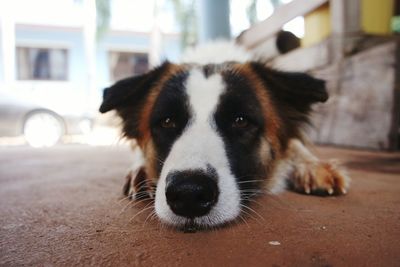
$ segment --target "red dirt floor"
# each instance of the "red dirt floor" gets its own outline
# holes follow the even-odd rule
[[[191,233],[185,233],[161,226],[157,220],[149,217],[150,208],[135,216],[146,204],[133,206],[126,200],[121,200],[121,189],[131,158],[128,147],[62,146],[50,149],[31,149],[24,147],[0,148],[0,266],[70,266],[74,265],[115,266],[339,266],[400,266],[400,154],[379,153],[331,148],[316,148],[322,158],[336,157],[345,163],[353,180],[349,194],[341,197],[317,197],[285,192],[278,196],[266,196],[259,198],[252,208],[260,215],[252,214],[245,221],[235,225],[214,231]]]

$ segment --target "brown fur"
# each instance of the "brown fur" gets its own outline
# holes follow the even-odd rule
[[[254,85],[255,93],[257,97],[260,102],[262,110],[265,115],[265,123],[266,127],[265,132],[265,137],[268,142],[271,146],[274,153],[274,158],[280,158],[283,152],[284,144],[288,140],[280,140],[279,135],[283,136],[280,132],[282,122],[277,114],[276,110],[274,108],[274,104],[272,100],[264,86],[261,81],[253,71],[249,64],[237,64],[235,70],[242,75],[246,77]]]
[[[146,143],[146,144],[143,150],[144,152],[146,164],[145,167],[149,181],[149,182],[154,183],[156,183],[158,177],[157,176],[157,165],[159,164],[156,153],[154,149],[154,145],[152,141],[151,140]]]
[[[165,82],[169,80],[173,76],[185,69],[179,65],[169,63],[166,71],[165,70],[154,88],[152,88],[150,93],[145,101],[146,105],[142,109],[140,118],[139,119],[139,129],[140,137],[138,140],[139,146],[143,149],[146,147],[147,143],[150,139],[150,130],[148,122],[155,102]]]

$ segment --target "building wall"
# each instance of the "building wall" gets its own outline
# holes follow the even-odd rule
[[[68,77],[67,81],[72,86],[74,90],[82,86],[87,80],[85,65],[85,59],[83,37],[82,29],[68,29],[45,27],[17,27],[16,32],[16,46],[38,47],[51,48],[64,48],[68,50]]]
[[[150,53],[151,41],[151,37],[150,33],[143,33],[112,31],[104,36],[97,44],[96,59],[97,62],[96,67],[97,72],[96,83],[98,89],[101,90],[109,85],[114,81],[111,81],[109,66],[109,51],[127,52]],[[162,41],[160,45],[160,60],[163,61],[167,59],[174,62],[178,61],[181,53],[179,37],[178,35],[167,34],[162,36]]]
[[[86,67],[87,65],[84,49],[83,34],[81,29],[77,28],[66,28],[41,26],[17,25],[15,33],[15,46],[17,47],[63,48],[68,50],[67,69],[67,81],[27,80],[18,80],[18,71],[15,72],[15,82],[12,89],[17,95],[25,97],[32,101],[50,108],[61,113],[83,113],[88,101],[88,75]],[[74,103],[74,109],[65,103]]]
[[[327,87],[330,97],[327,102],[316,106],[312,121],[314,126],[311,130],[311,138],[318,143],[373,149],[396,149],[397,127],[393,133],[393,117],[397,111],[395,107],[398,100],[394,96],[396,89],[396,53],[399,44],[394,40],[370,48],[345,59],[339,65],[332,65],[312,71],[314,75],[327,81]]]
[[[1,84],[4,80],[4,66],[3,61],[4,63],[3,54],[3,41],[2,41],[4,37],[2,31],[0,26],[0,83]],[[2,18],[0,18],[0,25],[1,27],[2,23]]]
[[[305,47],[313,45],[318,43],[328,37],[331,33],[331,20],[329,2],[320,7],[315,10],[304,16],[304,20],[305,34],[301,41],[302,46]]]
[[[387,35],[391,34],[391,19],[394,14],[395,5],[394,0],[358,0],[360,4],[360,16],[361,30],[365,33],[379,35]],[[329,3],[327,3],[304,16],[305,24],[305,35],[302,41],[302,46],[305,47],[316,44],[327,38],[332,33],[331,24],[331,20],[330,7]]]
[[[79,113],[86,112],[91,106],[91,111],[95,111],[101,98],[103,88],[110,85],[109,54],[110,50],[125,52],[150,52],[151,40],[150,30],[153,24],[154,2],[144,3],[138,0],[111,1],[110,31],[93,46],[87,40],[93,37],[86,33],[92,33],[95,27],[93,14],[94,0],[40,0],[28,3],[24,0],[14,0],[12,1],[0,1],[0,21],[6,17],[13,22],[10,24],[0,23],[0,73],[0,90],[9,91],[15,95],[48,107],[60,113]],[[2,43],[10,44],[6,51],[9,58],[8,62],[17,62],[12,40],[15,40],[15,46],[54,48],[63,48],[68,50],[68,80],[62,81],[17,80],[18,71],[9,75],[5,75],[4,69],[14,71],[16,67],[5,64]],[[170,6],[166,13],[170,18],[165,21],[165,15],[160,29],[168,34],[162,34],[160,46],[160,58],[176,61],[180,53],[180,43],[174,27],[166,27],[174,21]],[[3,40],[2,31],[3,26],[8,29],[7,41]],[[94,59],[90,52],[92,48],[96,49]],[[20,5],[24,5],[25,9],[20,9]],[[147,32],[137,32],[138,29]],[[134,8],[140,5],[140,9]]]
[[[111,31],[101,39],[97,41],[96,47],[95,66],[96,70],[94,80],[94,92],[90,92],[90,88],[88,66],[87,58],[85,53],[84,34],[82,28],[55,27],[34,25],[17,25],[15,32],[15,43],[16,47],[62,48],[68,50],[68,77],[66,81],[59,81],[17,80],[18,71],[15,72],[15,82],[6,88],[1,88],[9,91],[30,101],[43,105],[63,114],[69,114],[73,113],[80,114],[86,111],[89,104],[94,102],[95,107],[101,100],[102,90],[113,82],[110,78],[109,61],[109,51],[149,53],[151,44],[150,33],[143,33],[124,31]],[[180,44],[178,35],[168,34],[170,35],[163,35],[160,49],[161,53],[161,59],[168,59],[172,61],[177,61],[180,54]],[[73,103],[74,107],[71,107],[70,103]],[[2,59],[0,52],[0,63]],[[0,81],[4,79],[0,76]]]
[[[97,62],[96,66],[97,74],[97,81],[96,83],[99,90],[107,86],[109,86],[111,81],[109,69],[109,51],[130,52],[143,52],[148,53],[150,44],[149,34],[134,33],[126,32],[111,32],[106,35],[98,42],[97,47],[96,58]]]
[[[371,34],[386,35],[391,33],[391,19],[394,14],[394,0],[378,0],[380,1],[372,0],[362,0],[361,4],[362,18],[361,23],[363,31]]]

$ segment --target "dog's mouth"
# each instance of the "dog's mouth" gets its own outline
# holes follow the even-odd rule
[[[183,232],[184,233],[194,233],[198,232],[207,231],[211,229],[219,229],[224,227],[228,224],[236,222],[236,220],[235,219],[228,222],[221,223],[216,225],[204,223],[204,218],[195,218],[189,219],[191,218],[185,218],[184,221],[179,224],[172,224],[167,222],[166,224],[170,226],[171,228],[176,229]],[[209,221],[212,218],[208,218]]]
[[[202,230],[202,228],[191,219],[189,219],[187,223],[183,226],[181,230],[185,233],[194,233],[200,230]]]

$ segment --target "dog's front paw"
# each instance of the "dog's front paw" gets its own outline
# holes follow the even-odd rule
[[[133,170],[129,171],[126,177],[126,181],[124,185],[123,190],[124,195],[129,197],[130,199],[135,200],[147,198],[152,198],[152,187],[148,184],[146,172],[145,173],[144,167],[142,167],[135,170]]]
[[[338,164],[335,162],[322,162],[318,161],[316,162],[302,163],[295,166],[294,176],[291,180],[292,182],[291,184],[294,190],[300,192],[308,194],[323,195],[337,195],[346,194],[349,187],[350,179],[346,174],[345,170],[339,168]]]

